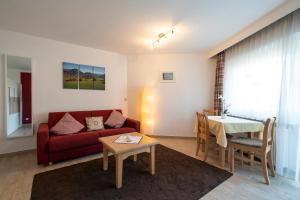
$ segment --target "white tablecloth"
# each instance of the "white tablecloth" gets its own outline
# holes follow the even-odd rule
[[[223,147],[227,147],[227,143],[226,134],[231,134],[249,132],[262,132],[265,125],[261,122],[232,117],[225,117],[227,118],[223,119],[222,120],[220,116],[208,116],[209,128],[210,132],[216,136],[217,144],[218,144]],[[194,132],[197,133],[198,127],[198,121],[196,118],[195,123]]]

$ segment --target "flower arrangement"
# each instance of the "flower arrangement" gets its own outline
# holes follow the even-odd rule
[[[221,117],[223,118],[227,118],[225,117],[229,114],[229,110],[230,104],[226,104],[225,98],[221,95],[217,98],[221,100],[222,106]]]

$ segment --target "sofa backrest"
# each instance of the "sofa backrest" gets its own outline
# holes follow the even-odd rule
[[[99,116],[103,116],[103,122],[105,122],[113,110],[96,110],[92,111],[73,111],[67,112],[70,114],[83,125],[86,126],[86,122],[85,119],[86,117]],[[65,112],[50,112],[48,116],[48,125],[50,129],[62,118],[67,111]],[[122,110],[118,109],[115,109],[118,111],[122,113]]]
[[[91,111],[92,118],[93,117],[103,116],[103,122],[105,122],[108,118],[112,112],[114,110],[94,110],[96,111]],[[122,110],[118,109],[115,109],[118,111],[122,113]]]

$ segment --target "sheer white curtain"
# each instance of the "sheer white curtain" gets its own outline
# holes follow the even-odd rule
[[[278,123],[276,144],[276,169],[279,174],[293,178],[300,182],[300,80],[300,8],[298,10],[269,26],[227,50],[225,54],[224,87],[224,96],[227,103],[231,105],[229,109],[231,114],[246,117],[257,119],[264,119],[268,117],[278,116]]]
[[[231,114],[239,116],[257,119],[264,119],[268,117],[277,115],[279,102],[281,82],[282,66],[283,55],[282,54],[284,44],[282,36],[285,31],[281,26],[285,24],[282,21],[279,26],[272,25],[250,37],[236,45],[226,50],[225,57],[224,82],[224,96],[227,103],[232,105],[229,108]]]
[[[277,134],[276,138],[277,142],[276,155],[277,155],[276,168],[277,173],[292,178],[300,184],[300,9],[299,9],[286,19],[288,30],[288,37],[285,38],[284,43],[282,66],[283,66],[282,75],[282,80],[280,104],[278,118],[279,116]]]

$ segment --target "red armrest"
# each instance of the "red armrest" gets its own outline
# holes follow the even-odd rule
[[[136,129],[137,132],[140,132],[140,122],[136,120],[129,118],[127,118],[124,124],[124,126],[129,127]]]
[[[49,132],[49,128],[47,123],[41,123],[39,126],[37,133],[37,158],[38,164],[48,164],[49,160],[48,153],[48,148]]]

